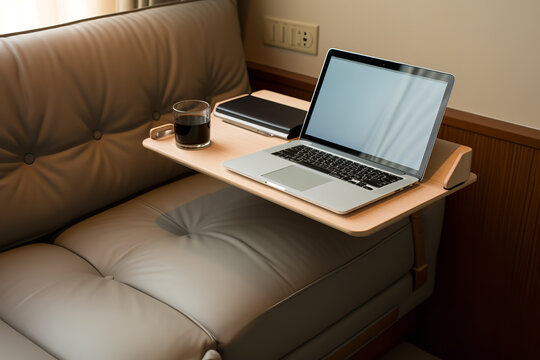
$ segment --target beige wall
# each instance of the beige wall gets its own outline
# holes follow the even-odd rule
[[[238,0],[247,60],[256,62],[311,76],[317,76],[328,48],[337,47],[370,55],[413,64],[453,73],[456,77],[456,83],[450,101],[450,107],[530,127],[540,129],[540,0],[530,0],[309,0]],[[263,27],[262,18],[267,15],[320,24],[318,56],[302,54],[263,45]]]

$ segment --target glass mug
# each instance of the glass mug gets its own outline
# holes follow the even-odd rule
[[[176,146],[183,149],[201,149],[210,145],[210,106],[207,102],[200,100],[184,100],[178,102],[173,105],[174,123],[174,129]]]

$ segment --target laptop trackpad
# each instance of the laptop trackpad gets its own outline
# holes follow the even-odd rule
[[[295,165],[292,165],[263,175],[263,177],[267,178],[273,182],[301,191],[304,191],[332,180]]]

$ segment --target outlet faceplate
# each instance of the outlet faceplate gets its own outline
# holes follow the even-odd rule
[[[283,19],[269,16],[264,16],[264,43],[268,45],[289,49],[295,51],[316,55],[317,55],[318,41],[318,35],[319,25]]]

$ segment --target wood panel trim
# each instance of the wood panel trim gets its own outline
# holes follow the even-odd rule
[[[531,147],[535,149],[540,149],[540,130],[535,129],[483,116],[451,108],[447,108],[443,120],[443,124],[452,127],[496,138],[502,140]]]
[[[451,108],[447,108],[443,121],[444,125],[492,137],[530,147],[540,150],[540,130],[527,127]],[[279,91],[283,92],[284,88],[291,90],[287,95],[296,96],[300,93],[305,93],[304,100],[309,100],[317,82],[316,78],[248,61],[247,64],[248,71],[253,91],[260,90],[265,87],[269,90]]]
[[[377,320],[355,337],[330,355],[325,358],[325,360],[342,360],[348,358],[352,354],[365,345],[372,339],[388,328],[398,320],[399,313],[399,309],[395,308]]]

